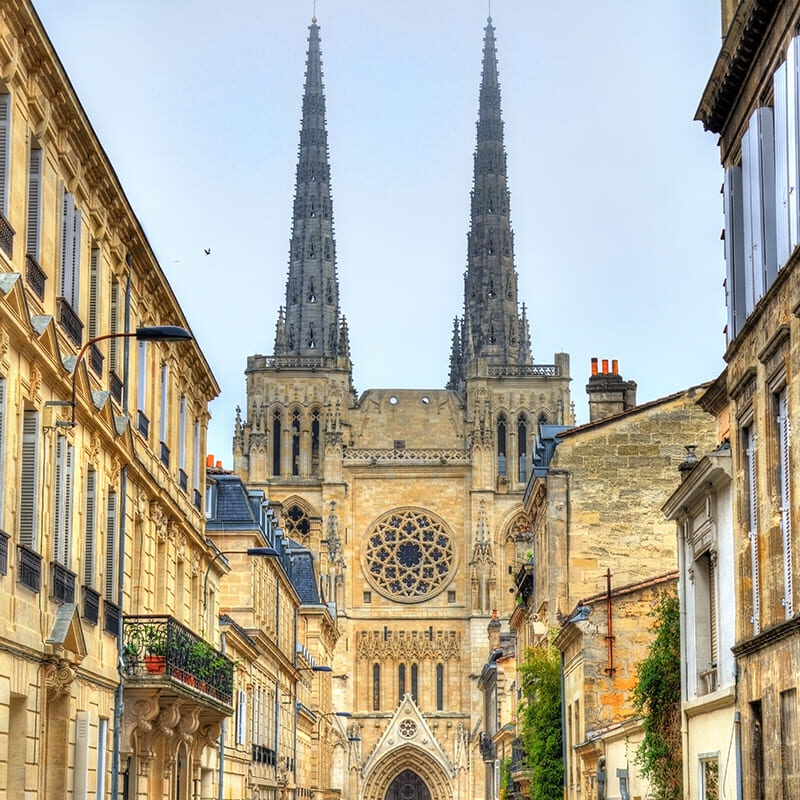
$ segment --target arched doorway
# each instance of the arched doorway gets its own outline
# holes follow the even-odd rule
[[[407,769],[400,773],[392,782],[386,795],[386,800],[431,800],[431,795],[425,782],[413,771]]]

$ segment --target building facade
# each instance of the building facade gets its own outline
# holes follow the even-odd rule
[[[488,645],[487,627],[494,609],[504,619],[513,612],[512,577],[529,546],[530,525],[522,509],[522,494],[530,473],[537,422],[572,423],[568,355],[557,353],[552,364],[533,364],[525,307],[518,302],[494,30],[490,20],[485,31],[463,313],[454,324],[448,388],[427,390],[371,389],[359,395],[354,391],[347,325],[340,310],[318,25],[314,19],[310,31],[285,304],[278,313],[273,355],[253,355],[247,362],[247,409],[237,416],[234,433],[234,468],[249,487],[262,490],[282,507],[282,523],[291,537],[319,556],[320,587],[325,600],[335,601],[340,638],[333,655],[332,708],[349,714],[345,797],[377,798],[483,798],[485,777],[476,732],[484,715],[478,682]]]
[[[799,451],[796,439],[800,401],[795,375],[800,364],[798,237],[798,110],[800,102],[797,66],[800,55],[800,4],[793,2],[747,0],[722,4],[723,43],[696,112],[706,129],[718,135],[724,182],[727,325],[727,392],[730,405],[730,435],[737,619],[735,653],[738,665],[737,706],[741,722],[743,797],[795,796],[800,792],[800,748],[798,732],[798,636],[798,585],[793,576],[798,554],[793,525],[797,517]]]

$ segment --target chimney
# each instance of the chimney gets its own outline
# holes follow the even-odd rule
[[[496,608],[492,612],[492,617],[488,626],[489,642],[490,650],[493,651],[500,647],[500,636],[501,624],[498,618]]]
[[[589,417],[591,422],[617,415],[635,407],[637,384],[633,381],[625,381],[620,377],[618,359],[612,359],[610,372],[608,359],[602,359],[602,373],[597,373],[598,358],[591,358],[591,374],[586,389],[589,399]]]
[[[214,466],[214,456],[213,454],[209,454],[207,455],[206,464],[207,468],[213,468]]]

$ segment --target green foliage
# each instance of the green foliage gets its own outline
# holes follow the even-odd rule
[[[511,780],[511,758],[507,757],[501,762],[500,768],[499,797],[503,800],[507,797],[509,787]]]
[[[520,732],[526,754],[526,761],[531,777],[531,800],[563,800],[563,782],[561,692],[561,675],[560,654],[554,646],[548,645],[529,650],[525,662],[521,665],[522,683],[525,701],[520,711]]]
[[[654,626],[655,635],[648,657],[639,665],[637,686],[634,691],[634,704],[643,721],[644,739],[636,754],[636,763],[641,767],[643,775],[650,780],[652,800],[679,800],[682,795],[682,770],[680,701],[681,693],[680,656],[680,614],[678,597],[673,593],[665,594],[652,614],[656,619]]]

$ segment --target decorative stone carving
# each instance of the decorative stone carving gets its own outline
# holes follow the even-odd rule
[[[46,681],[48,701],[52,702],[69,692],[71,684],[75,676],[75,672],[73,668],[65,662],[48,665],[46,675]]]

